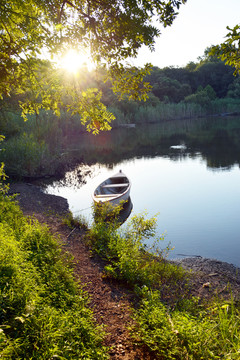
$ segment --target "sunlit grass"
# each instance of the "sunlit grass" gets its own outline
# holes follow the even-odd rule
[[[158,240],[154,249],[149,249],[143,244],[146,238],[155,236],[156,218],[146,219],[144,213],[134,217],[125,231],[118,229],[114,212],[119,210],[113,209],[112,216],[106,221],[105,208],[98,210],[99,217],[95,217],[95,222],[90,232],[90,242],[93,249],[108,262],[105,268],[107,277],[113,277],[132,286],[139,302],[134,311],[135,324],[132,328],[132,335],[135,341],[141,344],[145,344],[154,355],[155,359],[166,360],[173,359],[183,360],[222,359],[230,360],[239,359],[240,353],[240,318],[239,305],[233,301],[225,303],[218,300],[213,300],[206,304],[198,298],[192,296],[187,280],[189,275],[181,268],[166,261],[164,251],[159,248],[160,244]]]
[[[102,344],[103,329],[95,324],[91,310],[87,307],[87,295],[81,288],[74,278],[71,258],[61,250],[57,238],[53,237],[47,227],[39,224],[36,220],[25,218],[13,199],[5,194],[5,187],[0,183],[0,275],[0,358],[9,359],[36,359],[41,360],[57,358],[66,359],[108,359],[107,350]],[[4,175],[2,166],[0,172],[1,182]]]

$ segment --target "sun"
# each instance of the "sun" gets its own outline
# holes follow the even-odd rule
[[[91,61],[89,60],[89,56],[83,53],[77,51],[73,49],[71,49],[65,54],[61,60],[61,67],[68,71],[69,72],[73,73],[77,73],[83,66],[87,66],[87,67],[90,71],[93,65]]]

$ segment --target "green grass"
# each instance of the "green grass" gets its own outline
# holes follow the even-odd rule
[[[240,103],[239,99],[226,98],[222,99],[209,100],[207,104],[191,103],[186,102],[182,101],[178,103],[166,103],[159,101],[154,105],[142,103],[137,104],[135,103],[130,106],[127,113],[121,107],[121,102],[111,108],[117,119],[117,123],[133,122],[134,123],[159,123],[168,120],[174,120],[188,118],[194,118],[201,117],[218,114],[236,112],[240,113]]]
[[[135,319],[138,324],[133,330],[134,337],[147,345],[151,351],[155,353],[157,359],[190,359],[194,360],[207,359],[223,359],[227,360],[239,359],[240,353],[240,313],[238,308],[231,302],[226,304],[216,303],[208,307],[203,308],[198,300],[193,298],[187,302],[183,302],[181,306],[176,306],[173,310],[161,302],[159,292],[147,291],[144,295],[140,307],[135,313]]]
[[[165,257],[169,250],[169,247],[160,251],[160,244],[163,239],[163,236],[156,238],[155,233],[157,222],[157,217],[146,219],[146,213],[133,216],[127,226],[119,228],[118,218],[118,214],[122,206],[113,209],[110,214],[108,207],[96,205],[95,209],[95,221],[90,231],[89,236],[92,248],[110,263],[106,267],[106,274],[113,276],[126,282],[130,285],[147,286],[161,286],[173,279],[173,281],[183,281],[185,272],[182,269],[165,261]],[[155,236],[155,241],[151,247],[146,246],[146,240]]]
[[[155,236],[156,217],[147,220],[145,214],[134,216],[125,230],[118,229],[117,215],[118,209],[113,210],[110,217],[109,210],[98,206],[95,210],[95,221],[89,235],[91,245],[94,251],[101,255],[107,262],[105,269],[107,276],[113,277],[132,286],[139,301],[138,307],[134,311],[135,326],[131,330],[135,342],[146,345],[153,354],[155,359],[203,360],[210,359],[218,359],[231,360],[240,358],[240,313],[239,305],[233,301],[225,302],[216,299],[206,303],[192,296],[187,280],[188,276],[182,268],[167,262],[165,257],[169,249],[161,250],[159,246],[162,238],[156,240],[155,246],[150,249],[145,246],[145,240]]]
[[[120,208],[113,210],[101,206],[94,209],[95,221],[88,233],[88,240],[93,250],[106,260],[105,276],[115,278],[133,289],[139,304],[133,311],[136,324],[131,328],[134,343],[145,344],[155,359],[199,360],[212,359],[236,360],[240,358],[240,311],[239,304],[233,300],[229,301],[213,300],[206,304],[200,299],[191,296],[187,275],[182,268],[165,261],[170,247],[161,250],[162,237],[155,237],[156,217],[146,219],[146,214],[135,215],[126,227],[120,227],[117,219]],[[102,346],[103,330],[95,324],[92,313],[88,307],[87,296],[74,279],[71,258],[61,250],[56,238],[50,235],[48,228],[39,224],[36,220],[25,218],[13,198],[7,196],[5,187],[1,181],[0,190],[0,355],[4,359],[107,359],[107,349]],[[66,221],[73,228],[82,224],[69,217]],[[150,249],[144,243],[151,238],[155,238],[155,243]],[[4,177],[3,167],[0,166],[0,178]]]
[[[95,323],[92,312],[88,307],[87,294],[82,290],[80,285],[74,279],[71,257],[62,251],[57,239],[51,235],[47,227],[39,224],[36,220],[25,218],[13,198],[6,196],[6,189],[2,184],[0,195],[0,329],[0,357],[4,359],[39,359],[43,360],[56,358],[61,359],[108,359],[107,350],[102,344],[104,334],[103,329]],[[4,173],[2,167],[0,172]]]

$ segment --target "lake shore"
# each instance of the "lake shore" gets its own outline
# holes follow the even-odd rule
[[[235,297],[239,297],[240,289],[240,268],[228,263],[213,259],[198,257],[194,257],[192,258],[188,258],[171,260],[171,262],[181,266],[192,273],[192,281],[194,295],[204,297],[215,296],[228,297],[231,292]],[[17,194],[16,199],[19,203],[20,207],[25,215],[30,216],[34,216],[42,223],[46,223],[51,227],[53,232],[58,228],[56,226],[54,230],[53,224],[58,222],[69,213],[69,209],[67,200],[60,196],[45,194],[41,189],[41,188],[30,183],[25,183],[24,182],[12,184],[10,187],[9,194]]]
[[[29,183],[17,183],[10,186],[9,194],[16,194],[16,198],[24,215],[35,218],[41,223],[47,225],[51,233],[57,237],[63,250],[73,255],[74,276],[89,297],[88,305],[93,312],[96,323],[104,326],[106,335],[102,344],[109,348],[109,357],[114,360],[126,359],[131,360],[139,359],[152,360],[153,358],[146,347],[132,341],[129,326],[133,325],[133,309],[137,299],[133,289],[120,281],[104,276],[105,261],[91,251],[88,247],[86,241],[86,232],[78,227],[71,229],[62,221],[69,212],[68,203],[64,197],[46,194],[38,187]],[[211,304],[211,299],[215,300],[219,299],[228,301],[239,300],[240,286],[239,269],[230,264],[215,260],[199,258],[180,259],[173,262],[184,267],[189,275],[187,288],[188,294],[196,296],[203,302]]]

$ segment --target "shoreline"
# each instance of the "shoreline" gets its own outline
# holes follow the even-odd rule
[[[193,279],[192,284],[195,289],[195,296],[198,296],[207,298],[212,296],[224,298],[224,299],[229,301],[233,299],[239,300],[240,296],[240,268],[232,264],[215,259],[199,257],[193,258],[177,259],[171,260],[171,263],[181,266],[184,270],[188,271],[193,274]]]
[[[207,267],[210,269],[215,267],[216,268],[223,267],[230,273],[236,271],[238,274],[239,280],[240,282],[240,267],[232,263],[231,263],[213,258],[209,258],[200,256],[186,256],[185,258],[181,258],[169,259],[169,261],[177,264],[181,264],[184,268],[198,268],[201,270]]]
[[[182,266],[184,270],[189,271],[193,274],[193,284],[196,289],[196,295],[207,297],[214,294],[229,297],[229,287],[234,297],[239,298],[240,290],[240,268],[230,263],[214,259],[199,257],[189,257],[181,259],[167,259],[170,263]],[[25,216],[35,216],[39,221],[48,223],[50,218],[54,218],[59,221],[70,213],[67,199],[56,195],[46,194],[37,186],[30,183],[21,183],[10,184],[9,195],[17,194],[16,199]]]

